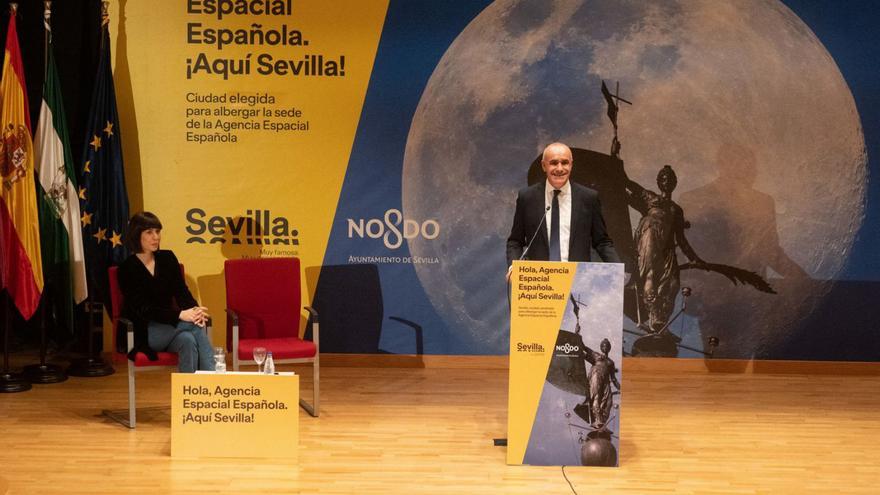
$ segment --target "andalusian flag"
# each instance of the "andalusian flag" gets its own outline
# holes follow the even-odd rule
[[[46,284],[52,286],[49,292],[55,301],[59,323],[70,331],[74,330],[74,303],[80,303],[87,298],[87,289],[80,214],[77,187],[59,80],[55,64],[50,31],[47,49],[47,63],[40,116],[35,139],[35,155],[39,176],[40,208],[40,232],[43,264],[46,278]]]
[[[102,16],[102,36],[98,67],[86,129],[86,144],[83,156],[81,182],[78,193],[81,202],[83,242],[86,255],[89,291],[93,300],[104,302],[106,308],[110,308],[108,285],[108,267],[122,262],[128,254],[123,242],[123,235],[127,224],[129,212],[128,198],[124,175],[121,136],[117,111],[115,92],[110,63],[109,17],[105,11]]]
[[[0,91],[0,123],[2,127],[2,140],[0,144],[0,174],[2,181],[0,188],[0,269],[0,281],[11,297],[22,316],[29,320],[36,311],[43,287],[43,280],[34,171],[34,162],[26,88],[15,20],[16,9],[13,3],[9,21]]]

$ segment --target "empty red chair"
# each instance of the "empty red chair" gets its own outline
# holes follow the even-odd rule
[[[254,365],[253,352],[254,347],[264,347],[273,354],[275,364],[294,363],[313,363],[313,401],[311,405],[301,399],[299,404],[314,417],[319,416],[319,325],[317,312],[309,307],[302,307],[300,259],[291,257],[277,258],[226,260],[225,267],[227,321],[227,349],[232,353],[233,369],[237,371],[242,363]],[[301,309],[309,312],[305,332],[300,333]]]

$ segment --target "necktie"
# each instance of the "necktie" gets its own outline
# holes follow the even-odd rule
[[[549,261],[561,261],[560,244],[560,223],[559,200],[558,198],[561,191],[555,188],[552,201],[551,214],[550,242],[549,247]]]

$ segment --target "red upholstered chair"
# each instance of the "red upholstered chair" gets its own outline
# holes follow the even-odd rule
[[[109,287],[111,299],[111,313],[114,360],[118,363],[126,362],[128,370],[128,412],[127,417],[119,411],[104,410],[103,414],[115,420],[132,429],[136,427],[136,410],[135,373],[150,370],[172,368],[176,369],[178,364],[178,353],[166,352],[157,352],[158,361],[150,361],[145,354],[138,352],[134,361],[130,360],[127,355],[134,346],[134,327],[131,321],[121,316],[124,301],[124,297],[119,284],[117,267],[109,267]],[[121,324],[126,330],[126,344],[124,352],[120,352],[117,342],[117,330]],[[206,333],[210,336],[211,323],[210,319],[206,327]],[[184,266],[180,265],[182,275],[184,271]]]
[[[299,404],[314,417],[319,416],[319,335],[318,314],[310,307],[304,308],[309,314],[303,338],[300,337],[301,306],[301,278],[300,261],[297,257],[227,260],[225,266],[227,321],[227,349],[232,352],[233,369],[237,371],[242,363],[254,365],[253,352],[254,347],[263,347],[272,352],[274,363],[313,363],[313,401],[311,405],[301,399]],[[310,334],[311,340],[305,339]]]

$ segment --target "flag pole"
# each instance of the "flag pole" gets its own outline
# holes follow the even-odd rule
[[[103,336],[103,325],[95,325],[95,318],[103,320],[103,305],[99,303],[94,303],[90,300],[94,297],[90,296],[85,302],[85,307],[89,322],[87,327],[88,349],[87,357],[72,360],[70,365],[67,370],[68,376],[87,377],[98,377],[107,376],[115,373],[115,369],[98,354],[95,351],[95,344],[94,346],[95,334]]]
[[[4,311],[4,315],[3,319],[4,323],[3,337],[4,343],[4,364],[2,373],[0,373],[0,393],[10,393],[26,391],[31,389],[31,384],[23,378],[21,374],[11,372],[9,366],[9,335],[12,325],[12,294],[5,290],[1,291],[8,297],[2,297],[3,301],[2,306]],[[10,15],[15,17],[17,10],[17,3],[14,2],[10,4]]]
[[[51,26],[50,22],[51,14],[51,0],[44,0],[44,85],[45,83],[45,75],[48,70],[48,60],[49,46],[51,38]]]
[[[4,325],[3,336],[4,354],[4,358],[3,370],[0,374],[0,393],[11,393],[27,391],[32,388],[31,383],[24,378],[20,373],[15,373],[10,370],[9,363],[9,334],[12,324],[12,308],[11,297],[6,290],[1,290],[0,295],[3,299],[2,306],[4,315],[3,319]]]
[[[52,301],[52,288],[47,276],[44,285],[40,307],[40,360],[39,364],[28,365],[23,368],[23,374],[32,384],[46,384],[64,382],[68,377],[60,366],[46,363],[48,342],[47,335],[47,329]],[[51,31],[50,23],[51,9],[51,0],[44,0],[44,85],[46,84],[45,80],[48,70],[48,54]]]
[[[88,357],[73,360],[67,370],[67,375],[81,377],[98,377],[107,376],[115,373],[115,369],[95,352],[94,338],[96,333],[103,337],[103,304],[99,302],[93,302],[94,296],[91,292],[85,302],[85,306],[88,317],[88,327],[87,331],[88,341]],[[109,1],[101,1],[102,8],[101,15],[101,36],[100,49],[103,53],[104,45],[104,33],[109,23]],[[101,321],[101,325],[96,325],[95,321],[96,317]]]

